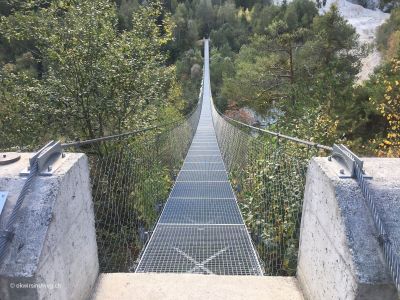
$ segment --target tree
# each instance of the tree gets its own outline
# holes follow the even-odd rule
[[[253,32],[260,35],[265,34],[268,27],[280,14],[282,9],[278,6],[274,5],[264,6],[260,4],[256,4],[251,11],[251,22],[250,22]]]
[[[314,17],[318,15],[318,11],[316,7],[314,2],[310,1],[299,0],[295,0],[288,6],[284,13],[283,19],[285,20],[289,30],[295,30],[299,28],[308,28],[312,24]]]
[[[139,8],[139,4],[137,0],[121,0],[121,2],[118,6],[118,10],[119,28],[122,30],[132,29],[132,15],[135,10]]]
[[[179,3],[173,16],[172,19],[175,25],[173,30],[174,36],[174,40],[171,46],[171,55],[173,60],[175,60],[179,57],[186,51],[192,47],[195,42],[199,39],[198,28],[197,22],[190,17],[190,9],[183,3]]]
[[[13,142],[20,144],[37,141],[34,136],[43,135],[40,124],[46,123],[47,134],[62,136],[66,138],[93,138],[107,134],[121,132],[144,126],[155,120],[157,110],[166,105],[168,89],[171,83],[173,69],[165,67],[166,55],[160,50],[171,40],[171,29],[168,23],[168,18],[164,19],[163,32],[157,23],[161,12],[161,4],[151,2],[139,8],[132,16],[132,30],[119,33],[117,29],[117,16],[115,6],[106,0],[78,2],[72,1],[54,1],[46,8],[37,8],[34,2],[29,2],[21,9],[10,15],[1,19],[0,31],[3,38],[10,42],[29,40],[34,40],[35,59],[43,66],[42,72],[35,78],[17,70],[13,67],[1,67],[1,79],[5,84],[0,87],[1,105],[7,106],[8,118],[19,121],[10,124],[0,133],[8,137],[17,134]],[[22,111],[26,111],[27,118],[15,117]],[[18,128],[24,128],[25,133],[22,137]],[[32,137],[25,141],[26,136]]]
[[[399,8],[392,11],[389,19],[383,24],[378,28],[377,33],[376,41],[379,49],[385,56],[389,60],[395,57],[397,53],[400,49],[400,8]]]
[[[196,18],[198,21],[199,35],[202,37],[208,37],[212,28],[213,28],[214,22],[214,11],[212,5],[211,0],[199,0],[198,4],[195,10],[195,14]]]
[[[391,10],[395,8],[399,8],[400,6],[400,5],[399,1],[395,0],[380,0],[379,3],[379,8],[386,12],[390,12]]]
[[[220,26],[226,23],[234,24],[236,21],[236,16],[237,10],[234,3],[230,1],[226,1],[224,4],[218,7],[216,17],[216,26]]]
[[[303,74],[302,80],[297,83],[295,94],[298,104],[294,112],[299,117],[304,110],[315,110],[320,112],[314,116],[323,115],[325,124],[334,124],[335,132],[331,131],[330,136],[325,136],[325,141],[329,143],[346,137],[354,125],[354,120],[359,120],[366,113],[356,108],[356,100],[353,96],[356,79],[361,67],[361,58],[366,55],[366,47],[360,44],[356,30],[341,17],[336,7],[332,6],[326,14],[314,18],[311,28],[310,35],[297,53],[297,61],[299,61],[297,69],[298,74]],[[322,120],[319,116],[317,120]],[[315,119],[315,124],[319,123]],[[319,128],[315,128],[316,133]]]
[[[382,155],[392,157],[400,157],[400,58],[395,58],[390,61],[387,72],[382,71],[376,83],[376,84],[384,87],[384,94],[374,101],[378,104],[378,110],[386,120],[386,137],[381,140],[379,145],[380,149],[379,154]]]
[[[247,105],[254,108],[261,114],[266,113],[274,106],[279,105],[294,105],[296,101],[296,80],[298,73],[296,69],[296,53],[304,42],[306,36],[309,35],[308,30],[317,11],[313,3],[306,0],[296,0],[280,11],[276,13],[274,18],[266,29],[261,31],[263,34],[256,34],[253,38],[249,48],[242,48],[244,55],[239,55],[238,60],[236,78],[228,79],[226,86],[222,90],[224,97],[233,100],[242,105]],[[247,88],[239,89],[234,87],[244,86]],[[280,19],[283,12],[284,20]],[[254,47],[254,51],[249,49]],[[301,74],[302,78],[305,74]]]

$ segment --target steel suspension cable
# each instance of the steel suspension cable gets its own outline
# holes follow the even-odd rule
[[[7,246],[13,235],[14,226],[19,210],[23,203],[25,198],[30,191],[34,180],[38,173],[39,168],[36,156],[32,160],[29,174],[23,185],[22,189],[18,197],[15,205],[4,228],[1,232],[0,239],[0,263],[3,261],[6,254]]]

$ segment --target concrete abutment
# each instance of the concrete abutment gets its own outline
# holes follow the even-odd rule
[[[303,295],[307,299],[323,300],[330,299],[398,299],[398,295],[383,258],[373,221],[358,184],[354,179],[340,179],[338,175],[341,166],[325,158],[312,158],[308,170],[302,219],[298,271],[298,278],[214,276],[171,274],[111,274],[98,276],[99,271],[92,199],[87,158],[82,154],[68,153],[55,170],[53,176],[38,176],[19,213],[14,236],[8,246],[5,259],[0,266],[0,299],[89,299],[132,299],[187,299],[186,290],[195,299],[202,299],[203,295],[213,300],[224,295],[226,299],[248,299],[244,295],[251,295],[252,299],[302,299]],[[391,238],[395,241],[400,241],[400,159],[385,159],[371,158],[364,159],[366,172],[373,177],[367,183]],[[6,206],[0,218],[1,226],[7,220],[25,180],[19,173],[29,164],[28,160],[31,154],[21,154],[21,159],[11,164],[0,166],[0,191],[8,191]],[[142,293],[134,294],[138,287]]]
[[[299,257],[298,264],[298,279],[306,299],[325,300],[353,299],[374,300],[387,300],[398,299],[398,295],[384,259],[378,237],[371,214],[356,180],[351,178],[341,179],[338,175],[342,166],[335,160],[330,161],[326,158],[313,158],[309,165],[307,175],[302,217]],[[367,183],[377,207],[382,220],[385,225],[391,240],[400,241],[400,159],[380,158],[364,158],[364,166],[366,173],[372,177]],[[400,249],[396,249],[399,255]]]
[[[39,176],[35,177],[31,191],[28,193],[20,210],[14,228],[14,236],[7,246],[5,259],[0,265],[0,300],[27,300],[42,299],[73,300],[87,299],[90,295],[98,275],[99,266],[98,261],[93,209],[87,157],[83,154],[68,153],[54,169],[52,176]],[[31,154],[24,153],[19,161],[6,165],[0,165],[0,191],[8,191],[7,202],[0,218],[0,222],[3,228],[15,204],[26,178],[20,176],[20,171],[27,168]]]

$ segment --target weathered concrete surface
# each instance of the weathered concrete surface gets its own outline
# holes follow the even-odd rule
[[[54,175],[50,177],[36,177],[31,191],[27,196],[19,212],[15,228],[15,235],[8,247],[7,254],[4,261],[0,265],[0,300],[16,299],[20,300],[29,299],[72,299],[76,300],[88,298],[95,283],[98,272],[97,246],[95,236],[94,218],[89,178],[88,162],[85,155],[68,153],[65,158],[60,158],[60,163],[54,165]],[[25,180],[19,176],[19,172],[28,166],[28,160],[31,154],[22,154],[21,161],[5,166],[0,166],[0,189],[9,192],[5,210],[0,218],[1,225],[5,224],[14,205]]]
[[[174,300],[189,299],[194,300],[198,299],[219,300],[259,299],[268,300],[299,300],[303,299],[300,291],[297,285],[297,280],[293,277],[271,277],[249,276],[223,276],[191,274],[170,274],[138,273],[112,273],[112,274],[100,274],[92,300],[122,300],[135,299],[140,300],[144,299],[153,300]]]
[[[399,298],[387,269],[381,252],[372,218],[357,183],[354,179],[339,179],[338,174],[341,165],[334,161],[330,162],[327,158],[314,158],[311,162],[308,170],[302,219],[298,271],[298,279],[306,298],[318,300],[339,299],[390,300]],[[400,242],[400,159],[369,159],[364,159],[366,172],[374,177],[368,183],[383,221],[386,225],[390,237],[395,241]]]

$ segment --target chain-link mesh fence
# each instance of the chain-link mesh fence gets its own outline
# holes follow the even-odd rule
[[[249,126],[232,121],[221,115],[213,107],[213,121],[222,155],[228,171],[232,185],[236,193],[244,220],[249,230],[259,255],[263,262],[266,275],[294,275],[296,271],[300,224],[307,166],[309,159],[320,151],[317,147],[300,145],[275,136],[260,133]]]
[[[105,140],[101,139],[88,143],[80,142],[68,146],[69,150],[74,145],[73,151],[85,152],[88,156],[91,172],[92,188],[99,259],[101,272],[127,272],[134,271],[137,259],[153,228],[162,210],[163,206],[189,147],[197,126],[201,110],[200,100],[193,112],[180,121],[164,126],[157,127],[130,135]]]

